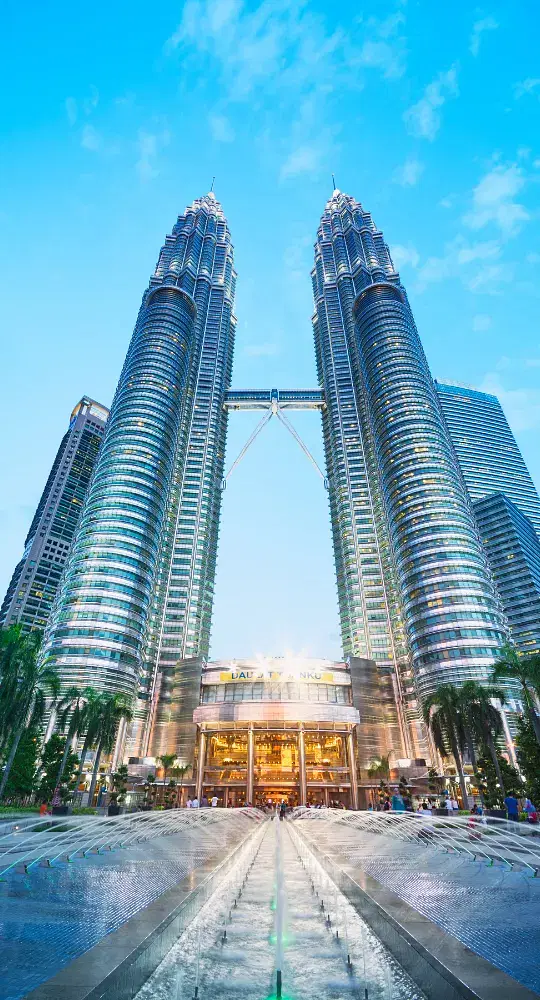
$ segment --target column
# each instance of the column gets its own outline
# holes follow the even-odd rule
[[[248,730],[248,743],[247,766],[247,778],[246,803],[250,803],[253,804],[254,769],[254,736],[253,723],[250,723]]]
[[[303,724],[301,723],[299,727],[298,740],[299,764],[299,783],[300,805],[307,805],[307,785],[306,774],[305,751],[305,741]]]
[[[119,725],[111,762],[111,772],[115,772],[122,761],[124,750],[124,746],[127,729],[126,719],[122,716]]]
[[[347,755],[350,778],[351,808],[354,810],[358,810],[358,784],[355,752],[353,732],[351,729],[347,735]]]
[[[201,730],[199,735],[198,758],[197,778],[196,787],[196,796],[198,799],[200,804],[202,797],[204,774],[206,751],[206,736],[205,732]]]

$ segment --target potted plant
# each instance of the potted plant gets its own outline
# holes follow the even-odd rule
[[[112,774],[112,788],[108,808],[108,816],[114,816],[119,815],[122,810],[122,806],[125,801],[125,795],[127,790],[128,776],[128,770],[127,765],[120,765],[117,771]]]

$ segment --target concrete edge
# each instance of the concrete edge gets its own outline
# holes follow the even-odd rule
[[[262,829],[260,823],[224,857],[220,853],[215,861],[210,860],[163,893],[156,899],[95,945],[63,968],[54,976],[25,995],[24,1000],[132,1000],[175,943],[182,932],[197,914],[216,887],[216,879],[224,876],[236,861],[241,850]]]
[[[428,1000],[525,1000],[538,1000],[539,994],[524,986],[418,912],[391,890],[384,887],[368,874],[349,865],[346,872],[328,855],[297,829],[302,840],[391,954],[425,993]]]

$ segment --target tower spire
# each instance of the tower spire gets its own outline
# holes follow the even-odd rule
[[[332,175],[333,191],[337,190],[334,173],[332,173]]]
[[[215,176],[213,176],[212,179],[212,181],[210,189],[210,193],[213,193],[215,180]]]

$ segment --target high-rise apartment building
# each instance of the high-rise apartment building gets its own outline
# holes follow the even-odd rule
[[[45,650],[66,682],[137,696],[136,722],[129,743],[130,750],[146,752],[151,729],[155,732],[155,753],[160,753],[162,727],[167,726],[170,679],[179,658],[207,654],[214,579],[227,414],[222,403],[230,379],[235,323],[233,312],[235,277],[230,236],[222,209],[212,193],[194,202],[178,219],[159,256],[156,269],[145,292],[114,400],[98,462],[61,588],[60,599],[46,637]]]
[[[520,652],[525,653],[540,652],[540,541],[531,522],[513,502],[502,493],[496,493],[474,502],[473,508],[492,571],[510,627],[512,639]]]
[[[63,568],[67,558],[99,450],[108,416],[108,409],[84,396],[72,411],[68,429],[63,437],[25,541],[24,553],[14,572],[0,611],[0,626],[5,627],[19,622],[25,630],[42,629],[46,627]]]
[[[315,302],[314,330],[319,376],[327,399],[324,430],[344,651],[394,664],[406,713],[414,694],[406,662],[410,662],[419,694],[424,697],[443,681],[485,680],[506,631],[474,518],[408,301],[382,235],[358,201],[335,190],[325,209],[318,232],[313,279]]]
[[[459,386],[443,381],[436,381],[435,385],[452,440],[471,499],[475,501],[499,492],[509,498],[529,519],[540,536],[540,499],[500,403],[496,396],[473,389]]]

